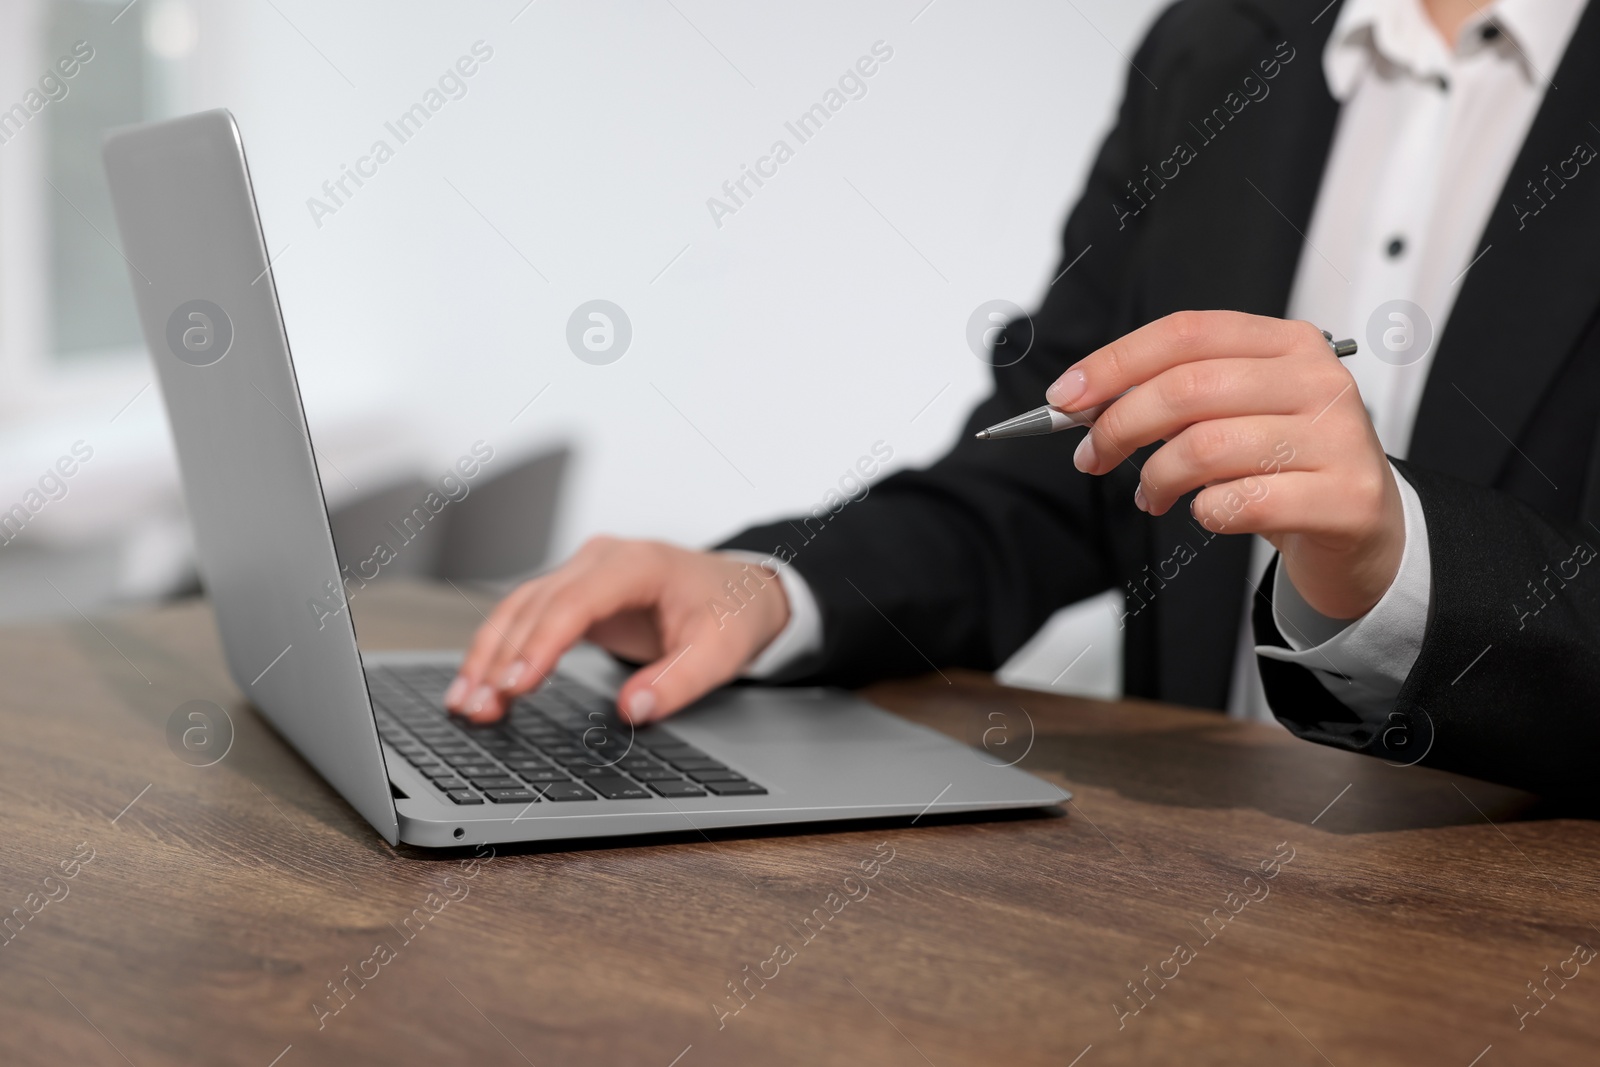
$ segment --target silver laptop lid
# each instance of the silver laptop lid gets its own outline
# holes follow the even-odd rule
[[[111,132],[103,147],[111,194],[145,337],[166,403],[204,579],[234,681],[293,746],[392,844],[398,840],[397,818],[349,613],[317,605],[342,592],[334,544],[238,129],[228,110],[213,111]]]

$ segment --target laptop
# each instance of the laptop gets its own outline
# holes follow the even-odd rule
[[[462,652],[361,653],[350,611],[329,612],[329,597],[342,594],[340,568],[239,132],[231,112],[216,110],[108,133],[103,155],[132,287],[170,421],[204,583],[212,604],[231,676],[256,709],[389,842],[431,847],[612,837],[1050,806],[1069,799],[1064,791],[1015,768],[998,746],[968,747],[834,689],[739,686],[723,689],[664,722],[635,730],[614,713],[623,668],[595,646],[581,646],[564,658],[555,676],[491,727],[473,726],[445,713],[441,699]],[[1032,739],[1012,735],[1007,757]]]

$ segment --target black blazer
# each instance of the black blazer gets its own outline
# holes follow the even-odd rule
[[[1045,387],[1075,360],[1122,334],[1174,310],[1222,308],[1282,317],[1338,115],[1320,63],[1337,11],[1316,0],[1181,0],[1162,14],[1133,59],[1122,106],[1064,229],[1060,275],[1033,316],[1008,324],[1004,344],[1028,355],[994,373],[995,392],[977,407],[952,452],[927,469],[898,473],[844,506],[748,530],[727,544],[789,558],[815,591],[823,616],[824,650],[790,679],[852,684],[949,665],[993,670],[1061,606],[1113,587],[1126,590],[1125,690],[1131,695],[1217,709],[1226,705],[1250,553],[1248,538],[1208,534],[1181,504],[1157,519],[1133,508],[1134,466],[1095,479],[1077,473],[1069,460],[1079,435],[976,443],[972,431],[1039,404]],[[1600,792],[1584,767],[1600,750],[1600,565],[1589,545],[1600,545],[1600,327],[1600,163],[1585,164],[1564,184],[1549,177],[1581,144],[1600,147],[1600,129],[1589,122],[1600,87],[1600,7],[1587,8],[1492,213],[1435,354],[1403,473],[1418,491],[1427,517],[1433,561],[1433,605],[1422,652],[1396,704],[1398,729],[1363,726],[1302,667],[1260,660],[1273,712],[1302,738],[1425,763],[1547,792]],[[1257,640],[1283,644],[1258,597]]]

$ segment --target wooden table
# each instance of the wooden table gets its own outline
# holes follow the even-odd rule
[[[889,709],[964,737],[992,711],[1031,716],[1035,736],[1022,766],[1074,789],[1077,800],[1057,814],[745,837],[718,833],[570,851],[504,850],[483,858],[390,849],[243,703],[225,675],[207,608],[197,603],[116,619],[2,632],[0,781],[6,819],[0,909],[15,909],[0,955],[0,1064],[403,1064],[675,1065],[782,1063],[871,1065],[1070,1064],[1583,1064],[1600,1060],[1600,969],[1577,944],[1600,946],[1600,826],[1544,816],[1527,796],[1484,784],[1343,754],[1209,714],[1129,701],[1106,703],[1003,689],[975,673],[878,686],[867,695]],[[479,616],[453,589],[375,588],[356,603],[367,647],[436,647],[462,643]],[[236,729],[231,751],[210,768],[180,762],[165,740],[169,717],[191,699],[224,705]],[[795,931],[865,861],[887,858],[865,896],[850,901],[807,943]],[[432,892],[447,903],[405,927]]]

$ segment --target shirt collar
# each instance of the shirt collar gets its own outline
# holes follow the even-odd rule
[[[1487,16],[1473,24],[1472,32],[1478,32],[1484,23],[1492,23],[1504,33],[1519,55],[1530,75],[1542,83],[1548,83],[1555,73],[1585,7],[1585,0],[1500,0],[1487,10]]]
[[[1424,12],[1419,0],[1347,0],[1340,12],[1323,55],[1324,70],[1331,94],[1342,102],[1347,100],[1364,73],[1380,62],[1423,78],[1445,77],[1453,61],[1479,48],[1502,47],[1519,63],[1528,79],[1539,84],[1548,84],[1568,44],[1586,0],[1496,0],[1486,4],[1464,25],[1457,43],[1446,46]],[[1492,23],[1500,32],[1504,40],[1484,41],[1481,32]]]

